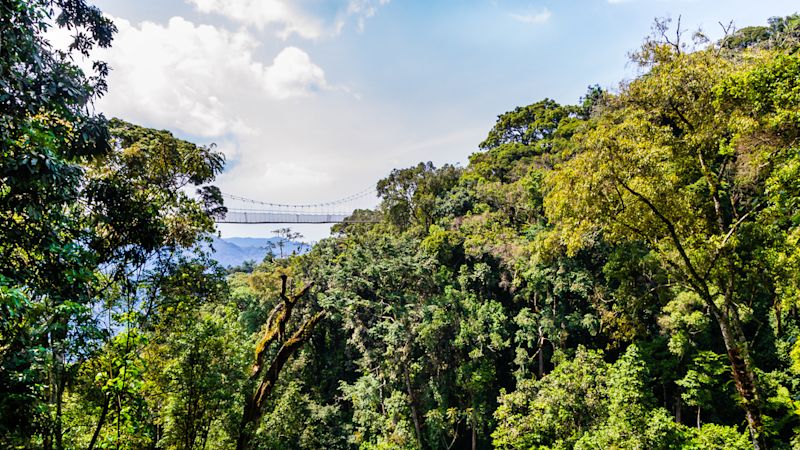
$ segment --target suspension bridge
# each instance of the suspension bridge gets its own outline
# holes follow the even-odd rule
[[[375,188],[371,187],[359,192],[337,200],[312,204],[286,204],[261,201],[222,192],[228,210],[224,217],[215,219],[217,223],[240,224],[281,224],[285,223],[304,224],[362,223],[374,222],[374,220],[351,218],[355,209],[354,204],[359,203],[364,204],[370,197],[374,199],[377,195]]]

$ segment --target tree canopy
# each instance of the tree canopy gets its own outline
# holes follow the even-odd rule
[[[4,448],[68,448],[473,449],[706,448],[733,449],[800,448],[800,63],[797,15],[771,19],[766,26],[732,29],[717,43],[696,35],[694,46],[669,39],[671,23],[662,19],[634,57],[641,73],[613,90],[591,86],[574,106],[546,98],[501,114],[465,167],[424,162],[392,171],[376,184],[381,203],[373,210],[359,210],[307,253],[287,255],[282,245],[300,234],[280,227],[280,251],[260,262],[226,270],[214,262],[205,244],[226,209],[214,181],[226,162],[214,146],[198,146],[172,134],[93,113],[92,102],[105,92],[108,68],[100,61],[88,75],[72,63],[71,56],[111,45],[115,27],[104,15],[81,0],[15,1],[0,6],[3,22],[0,68],[0,409],[0,445]],[[67,51],[54,50],[44,38],[48,26],[66,27],[75,38]]]

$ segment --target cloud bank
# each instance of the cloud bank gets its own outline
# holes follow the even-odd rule
[[[532,12],[524,14],[510,14],[510,17],[515,20],[523,23],[534,24],[539,24],[546,23],[550,19],[552,15],[551,11],[544,7],[542,10],[536,12]]]
[[[107,61],[112,69],[109,79],[110,95],[101,101],[102,109],[110,114],[119,115],[132,120],[180,130],[193,135],[207,137],[246,133],[250,129],[237,111],[237,104],[247,99],[281,100],[309,96],[316,92],[332,89],[326,80],[324,70],[314,63],[306,52],[296,47],[287,47],[281,50],[270,63],[263,63],[253,54],[259,43],[245,31],[232,32],[209,25],[196,25],[180,17],[174,17],[165,25],[148,22],[135,25],[123,19],[114,18],[119,30],[112,49],[96,56]]]
[[[294,34],[307,39],[316,39],[339,34],[349,20],[354,20],[359,31],[363,30],[366,19],[373,16],[380,6],[387,4],[390,0],[330,0],[323,3],[310,1],[270,0],[186,0],[202,13],[221,15],[235,22],[260,29],[270,28],[283,40]],[[321,5],[325,6],[325,13],[320,13]]]

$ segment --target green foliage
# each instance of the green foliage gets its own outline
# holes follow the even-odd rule
[[[547,145],[557,132],[561,121],[569,117],[571,112],[569,108],[565,108],[552,100],[546,99],[525,107],[519,107],[514,110],[499,116],[496,124],[487,137],[480,145],[481,150],[490,150],[506,144],[518,144],[524,147],[532,146],[537,143],[543,143],[539,150],[539,154],[549,152],[552,148]]]
[[[682,397],[687,403],[685,404],[699,408],[713,406],[711,394],[713,387],[720,382],[716,379],[727,372],[727,368],[723,356],[709,351],[700,351],[694,357],[692,363],[685,376],[681,379],[676,381],[677,385],[683,388]]]
[[[795,49],[800,42],[800,15],[794,14],[784,17],[773,17],[768,20],[768,26],[750,26],[739,29],[724,38],[720,41],[719,45],[727,49],[738,50],[755,47],[770,48]]]
[[[81,214],[74,209],[83,180],[81,164],[109,150],[104,117],[87,113],[87,103],[105,91],[106,65],[95,63],[96,73],[87,77],[71,61],[72,54],[87,53],[93,46],[108,47],[116,28],[99,11],[78,0],[33,2],[16,1],[6,2],[0,8],[0,19],[4,24],[0,45],[0,190],[0,277],[3,293],[3,348],[0,360],[0,447],[35,445],[55,439],[60,446],[60,435],[49,432],[60,428],[59,418],[52,422],[52,400],[60,397],[65,353],[72,342],[66,340],[67,322],[72,319],[77,330],[84,330],[88,313],[87,302],[97,278],[92,270],[96,258],[81,245],[84,234]],[[76,31],[69,52],[53,52],[43,35],[52,22]]]
[[[603,359],[603,353],[579,347],[573,359],[562,359],[551,374],[539,380],[524,380],[516,391],[502,396],[500,406],[495,413],[500,423],[492,435],[496,448],[677,448],[684,438],[685,430],[673,422],[665,410],[652,407],[652,399],[648,394],[648,381],[647,370],[635,346],[631,346],[616,363],[609,365]]]
[[[232,308],[224,306],[214,308],[204,307],[190,321],[191,327],[173,331],[162,337],[160,345],[151,345],[148,349],[147,358],[152,380],[148,380],[148,395],[150,404],[159,406],[157,423],[163,436],[158,442],[163,448],[186,449],[209,447],[231,447],[236,438],[235,427],[240,417],[234,411],[240,400],[240,390],[246,375],[244,371],[250,355],[244,346],[238,347],[229,344],[246,336],[237,322],[237,312]]]
[[[317,403],[300,383],[294,380],[289,382],[276,394],[272,411],[267,417],[264,423],[256,445],[261,448],[280,449],[344,449],[349,447],[346,437],[350,432],[350,428],[341,429],[349,424],[344,420],[338,405],[328,405]]]
[[[131,329],[124,335],[145,339],[138,326],[156,319],[154,298],[162,294],[159,277],[174,266],[173,256],[198,241],[200,235],[213,229],[212,215],[221,212],[218,190],[206,185],[223,169],[220,153],[177,140],[168,133],[149,130],[90,113],[90,103],[105,92],[108,69],[103,62],[94,63],[94,73],[84,74],[72,61],[76,55],[88,56],[92,47],[108,47],[116,28],[100,11],[77,0],[13,1],[0,7],[4,28],[0,50],[0,100],[3,106],[0,121],[0,273],[3,303],[2,334],[3,342],[0,363],[0,445],[63,448],[65,439],[72,439],[65,424],[66,398],[76,398],[70,390],[86,362],[106,358],[115,377],[127,380],[112,395],[121,400],[103,419],[118,422],[117,443],[124,423],[132,427],[126,436],[148,436],[139,417],[143,410],[141,398],[126,390],[144,369],[116,341],[120,329]],[[54,50],[43,36],[52,24],[72,30],[73,39],[67,51]],[[189,198],[182,190],[192,184],[202,189],[198,199]],[[118,371],[107,352],[118,355],[125,363]],[[131,437],[125,445],[138,446]]]
[[[360,377],[353,385],[342,384],[341,388],[343,395],[353,404],[353,421],[355,428],[351,441],[363,449],[415,448],[415,441],[413,428],[408,412],[408,399],[402,391],[392,391],[385,394],[381,392],[381,387],[378,380],[374,377],[367,375]]]
[[[669,336],[668,348],[674,354],[682,358],[698,345],[698,337],[702,337],[704,333],[708,328],[710,323],[708,316],[704,313],[701,299],[693,292],[678,292],[672,300],[663,307],[663,314],[659,319],[659,324],[663,332]]]
[[[735,58],[711,48],[687,54],[667,45],[651,44],[639,56],[650,72],[627,85],[618,96],[610,100],[585,131],[573,138],[581,151],[549,176],[545,209],[557,225],[560,241],[572,252],[593,243],[593,236],[600,232],[614,244],[632,240],[645,242],[682,289],[693,292],[702,302],[703,310],[719,327],[733,370],[735,384],[746,412],[754,444],[761,447],[768,432],[759,412],[762,401],[749,343],[754,330],[747,325],[756,309],[769,310],[772,266],[769,255],[788,259],[784,250],[792,229],[780,200],[773,195],[772,184],[784,165],[794,159],[797,130],[797,75],[800,71],[797,56],[766,51],[744,51]],[[701,318],[669,313],[677,319],[664,321],[683,330],[701,325]],[[681,354],[691,342],[684,330],[672,341],[674,352]],[[778,275],[780,285],[787,279]]]
[[[695,435],[689,443],[685,444],[683,448],[690,449],[717,449],[748,450],[752,448],[752,445],[747,434],[739,432],[734,428],[715,424],[704,424],[700,429],[696,429],[691,432]]]
[[[607,367],[600,352],[578,348],[573,359],[559,363],[552,372],[540,380],[523,380],[514,392],[503,395],[495,415],[498,421],[498,427],[492,434],[494,445],[499,448],[534,448],[538,446],[549,445],[556,448],[572,445],[588,427],[590,420],[604,416],[607,407],[604,403],[602,390],[604,386]]]
[[[199,248],[224,210],[219,190],[210,184],[225,164],[221,154],[156,130],[88,114],[86,105],[105,90],[106,66],[86,76],[71,63],[70,54],[53,51],[42,38],[49,22],[78,31],[71,53],[109,45],[114,25],[80,0],[13,2],[0,8],[3,22],[15,24],[2,38],[0,66],[3,147],[0,156],[0,446],[11,448],[229,448],[246,443],[255,448],[410,449],[492,448],[582,449],[595,448],[789,448],[800,444],[800,275],[800,57],[796,54],[798,17],[771,19],[768,26],[745,28],[697,50],[655,38],[634,55],[643,72],[613,94],[591,86],[579,105],[560,105],[549,98],[502,114],[466,167],[425,163],[393,171],[376,186],[383,202],[375,211],[362,210],[307,253],[222,271]],[[288,314],[287,300],[300,292],[311,293]],[[670,22],[658,21],[654,30],[664,37]],[[298,341],[286,335],[314,324]],[[282,361],[264,378],[264,362]],[[257,397],[258,415],[246,409]],[[286,239],[297,238],[284,228],[278,231]]]
[[[407,169],[394,169],[389,176],[377,183],[377,189],[379,196],[383,199],[382,209],[389,222],[401,229],[405,230],[412,225],[421,226],[424,230],[433,223],[434,215],[437,208],[437,198],[454,186],[460,174],[460,169],[449,164],[437,169],[429,161]]]

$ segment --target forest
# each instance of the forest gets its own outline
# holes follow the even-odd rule
[[[75,65],[76,58],[113,45],[114,23],[83,0],[8,0],[0,4],[0,134],[0,448],[17,449],[799,449],[800,440],[800,16],[776,17],[763,26],[727,27],[721,40],[687,32],[668,19],[656,19],[651,36],[630,56],[638,74],[612,90],[592,86],[573,106],[546,99],[502,113],[466,166],[424,163],[392,171],[376,185],[381,204],[374,210],[360,210],[307,253],[230,268],[219,267],[206,246],[226,208],[213,179],[224,170],[225,159],[220,151],[95,112],[92,103],[107,91],[108,66],[98,60],[88,74]],[[72,30],[69,49],[54,49],[44,36],[51,25]]]

